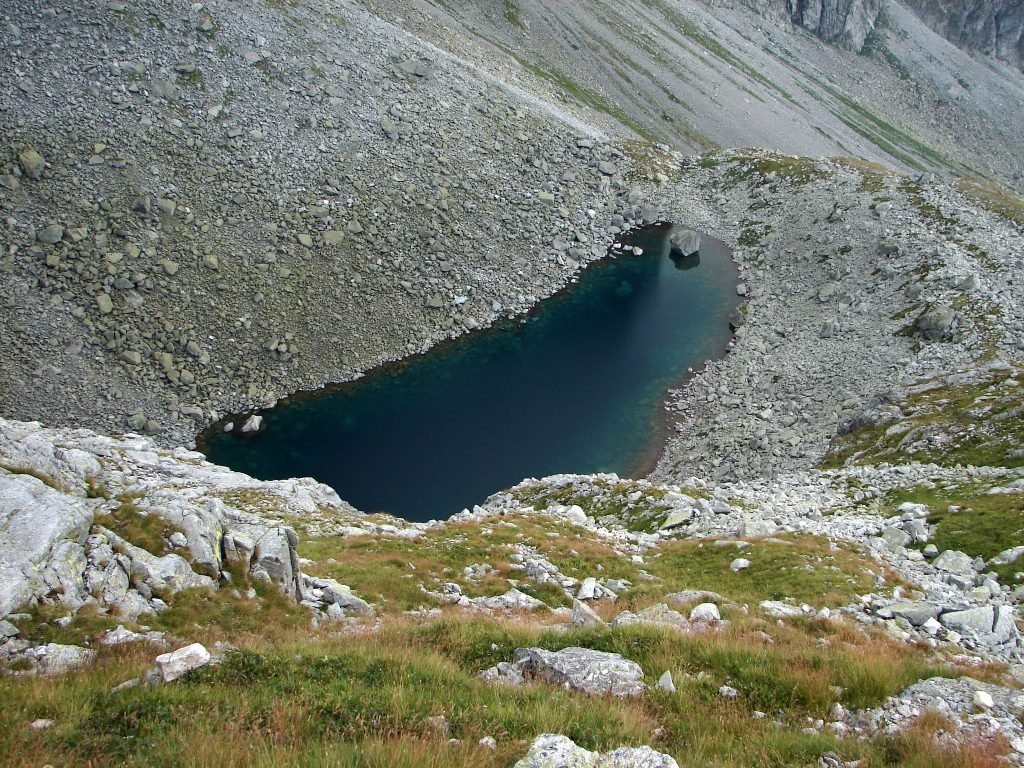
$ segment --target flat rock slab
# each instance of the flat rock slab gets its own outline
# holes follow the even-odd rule
[[[43,577],[58,542],[65,540],[79,541],[84,539],[93,515],[92,509],[85,499],[69,496],[46,485],[38,479],[26,474],[0,475],[0,617],[6,616],[28,600],[43,585]]]
[[[982,606],[980,607],[944,613],[939,617],[939,621],[945,626],[960,631],[972,631],[982,638],[992,642],[1000,643],[1009,641],[1019,636],[1013,618],[1013,609],[1008,606]]]
[[[96,651],[78,646],[50,643],[43,646],[39,646],[28,650],[25,655],[35,663],[37,671],[44,675],[54,675],[61,674],[90,665],[97,655]]]
[[[885,606],[877,611],[878,615],[884,618],[902,617],[915,627],[921,626],[930,619],[937,618],[942,611],[942,607],[934,603],[922,601],[898,601]]]
[[[520,648],[515,651],[513,664],[502,663],[481,673],[481,677],[489,681],[517,685],[532,680],[536,680],[593,695],[609,694],[620,697],[628,697],[642,694],[645,690],[643,670],[638,664],[617,654],[576,647],[569,647],[556,652],[537,648]]]
[[[658,752],[647,746],[635,748],[623,747],[608,753],[591,752],[580,747],[567,737],[554,734],[542,734],[535,739],[526,755],[516,763],[514,768],[678,768],[676,761],[669,755]]]

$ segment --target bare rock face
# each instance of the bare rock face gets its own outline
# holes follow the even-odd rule
[[[873,30],[879,14],[880,4],[878,0],[786,0],[786,9],[792,22],[829,42],[837,43],[853,51],[860,51],[869,33]]]
[[[84,562],[82,546],[94,513],[85,499],[71,498],[27,474],[0,475],[0,616],[7,615],[35,594],[57,594],[63,602],[74,601],[83,590],[75,589],[67,574]]]
[[[1017,0],[907,0],[906,4],[911,8],[934,30],[962,49],[987,55],[1024,71],[1024,6]]]
[[[788,19],[791,23],[812,33],[827,42],[835,43],[856,53],[861,50],[868,35],[874,28],[878,18],[880,7],[880,0],[753,0],[752,5],[764,14]]]
[[[35,423],[0,420],[0,619],[27,604],[60,602],[73,612],[92,601],[132,619],[163,610],[167,605],[153,594],[192,589],[217,589],[229,569],[244,568],[252,578],[277,584],[282,591],[300,602],[305,597],[295,532],[278,518],[267,519],[267,510],[283,516],[299,516],[323,509],[348,509],[332,490],[307,478],[265,483],[205,462],[203,455],[184,450],[159,451],[150,439],[137,436],[105,437],[86,430],[52,430]],[[134,515],[159,517],[176,530],[153,552],[129,540],[110,523],[129,498]],[[352,594],[346,598],[364,613],[373,611]]]

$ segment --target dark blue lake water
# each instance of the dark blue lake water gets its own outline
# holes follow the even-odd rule
[[[266,430],[246,439],[213,427],[199,441],[210,460],[265,480],[309,475],[333,487],[341,497],[365,512],[384,511],[414,521],[445,518],[524,478],[560,473],[616,472],[624,477],[650,471],[665,441],[666,417],[662,407],[666,389],[681,382],[688,370],[723,352],[731,336],[727,319],[736,305],[734,268],[725,245],[705,238],[699,255],[680,260],[669,257],[668,226],[635,232],[627,242],[645,248],[644,255],[623,255],[591,265],[566,291],[544,301],[529,316],[443,344],[430,352],[372,372],[360,380],[319,393],[296,396],[263,413]]]

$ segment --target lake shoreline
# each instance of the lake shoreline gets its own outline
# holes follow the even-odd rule
[[[704,314],[701,309],[701,320],[690,319],[681,321],[689,328],[692,324],[695,333],[692,350],[702,358],[687,365],[687,370],[680,376],[673,378],[652,401],[647,425],[629,429],[625,434],[624,450],[633,451],[628,446],[633,442],[641,441],[640,434],[649,434],[650,438],[632,454],[632,460],[621,455],[618,461],[625,461],[627,466],[617,468],[617,473],[624,477],[641,477],[653,471],[665,449],[667,442],[678,429],[678,421],[668,407],[675,391],[680,387],[685,387],[690,379],[710,362],[728,353],[734,335],[724,322],[720,330],[715,330],[718,321],[735,308],[732,289],[736,279],[736,265],[727,244],[709,237],[705,240],[706,258],[717,259],[713,271],[696,273],[714,281],[715,290],[709,292],[710,284],[706,287],[691,281],[680,283],[674,279],[665,285],[677,284],[687,286],[686,291],[697,291],[697,295],[715,295],[715,306],[720,309],[713,314],[718,320]],[[553,305],[549,300],[542,300],[533,306],[527,313],[510,318],[505,318],[490,326],[453,339],[445,340],[424,352],[381,365],[354,380],[332,383],[320,388],[298,391],[278,401],[273,408],[234,414],[223,418],[199,434],[197,441],[200,450],[206,453],[214,453],[210,460],[230,464],[236,461],[243,461],[235,468],[248,473],[262,476],[259,471],[254,471],[253,466],[245,464],[246,459],[229,459],[234,441],[266,439],[270,432],[262,429],[257,433],[241,435],[238,431],[252,415],[256,415],[265,418],[271,414],[279,413],[283,407],[298,406],[329,397],[355,393],[362,386],[369,385],[373,390],[386,385],[388,378],[398,375],[410,368],[427,365],[444,355],[472,355],[468,349],[458,350],[462,345],[471,344],[479,345],[483,339],[496,334],[511,333],[534,320],[543,309]],[[616,258],[633,256],[633,248],[638,238],[661,238],[659,247],[663,252],[663,258],[669,259],[668,236],[675,226],[668,222],[660,222],[654,225],[633,229],[619,236],[604,258],[593,263],[609,267]],[[682,331],[674,320],[664,324],[667,328],[658,328],[653,335],[644,332],[644,336],[651,336],[643,343],[657,345],[662,338],[677,338]],[[572,303],[570,296],[579,281],[579,277],[575,277],[548,299],[564,299]],[[598,470],[586,461],[583,465],[560,464],[550,467],[550,472],[574,470],[581,471]],[[672,350],[663,364],[668,364],[679,355],[686,355],[687,345],[679,346],[677,342],[661,348]],[[658,307],[666,301],[665,295],[658,299],[651,296],[638,295],[633,301],[640,301],[645,307],[650,300],[655,302],[648,311],[656,312]],[[304,471],[300,468],[289,465],[292,471],[298,471],[302,474],[314,474],[331,486],[331,480],[323,475],[324,469]],[[624,318],[626,331],[613,331],[613,339],[615,333],[637,333],[636,329],[631,329],[631,323],[636,322],[631,310]],[[262,424],[270,430],[280,430],[281,425],[272,423],[273,419],[268,419]],[[664,265],[659,262],[658,274],[677,275],[670,269],[666,274]],[[554,312],[575,311],[571,303]],[[606,284],[605,291],[609,290],[607,281],[614,281],[618,278],[608,275],[603,278]],[[671,300],[672,312],[679,312],[677,300]],[[300,424],[308,423],[310,411],[306,410]],[[499,491],[502,487],[488,487],[486,495]],[[234,435],[224,435],[226,425],[231,425]],[[254,452],[248,448],[236,449],[248,456]],[[476,496],[465,499],[464,506],[471,506]],[[608,356],[608,364],[614,367],[616,355]],[[636,380],[637,372],[626,376],[625,380]],[[605,426],[603,434],[610,434],[615,428]],[[619,349],[619,354],[632,355],[628,346],[624,351]],[[345,488],[336,488],[342,497],[346,497]],[[645,282],[640,282],[640,290],[655,290],[652,288],[644,288]],[[639,403],[646,402],[650,394],[645,394]],[[271,453],[285,449],[275,445]],[[692,306],[690,301],[681,298],[686,306]],[[704,306],[699,298],[694,306]],[[617,414],[609,411],[609,420]],[[565,439],[572,441],[571,434],[567,434]],[[595,350],[581,353],[593,355]],[[718,303],[720,294],[725,303]],[[609,312],[607,307],[597,312]],[[628,291],[636,290],[636,286],[631,286]],[[627,269],[626,275],[635,274]],[[542,440],[546,451],[549,446]],[[703,356],[710,348],[711,354]],[[585,350],[590,343],[582,345]],[[621,413],[630,413],[629,408]],[[638,245],[638,249],[649,250]],[[674,259],[675,268],[680,269]],[[637,277],[645,273],[635,273]],[[498,341],[498,349],[503,345]],[[296,429],[306,429],[304,425]],[[582,299],[582,294],[575,301]],[[613,325],[620,324],[616,320]],[[453,509],[452,514],[459,510]],[[586,428],[581,424],[580,429]],[[660,355],[655,359],[662,359]]]

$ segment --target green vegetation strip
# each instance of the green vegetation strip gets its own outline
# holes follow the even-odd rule
[[[967,465],[1016,467],[1024,466],[1024,453],[1019,450],[1024,443],[1024,422],[1020,405],[1021,387],[1008,371],[993,371],[980,382],[953,386],[937,386],[893,403],[901,409],[902,416],[894,420],[865,426],[835,439],[823,464],[823,468],[835,468],[849,463],[864,464],[917,461],[945,466]]]
[[[838,699],[853,707],[876,704],[918,678],[959,671],[931,662],[921,650],[827,622],[809,622],[787,627],[752,619],[737,621],[720,633],[687,635],[649,629],[553,631],[535,626],[481,619],[440,621],[424,626],[396,626],[374,636],[293,639],[266,646],[228,651],[219,665],[205,668],[174,684],[111,692],[127,676],[141,674],[150,663],[145,649],[106,649],[95,668],[49,680],[26,678],[10,680],[0,707],[0,747],[11,764],[274,766],[509,766],[538,733],[561,732],[586,748],[608,750],[623,745],[650,744],[675,756],[681,766],[781,766],[811,764],[825,751],[836,751],[848,759],[871,758],[871,765],[902,765],[905,753],[895,741],[869,743],[800,731],[805,717],[823,717]],[[679,690],[673,694],[653,690],[638,699],[592,698],[536,683],[517,688],[490,685],[475,677],[485,666],[510,659],[515,647],[557,648],[580,646],[620,653],[639,662],[650,681],[667,669],[674,672]],[[749,716],[752,708],[774,713],[784,709],[781,727]],[[716,689],[727,680],[741,692],[738,701],[720,697]],[[31,732],[24,724],[36,718],[52,719],[54,727]],[[496,751],[477,745],[485,735],[497,739]]]

